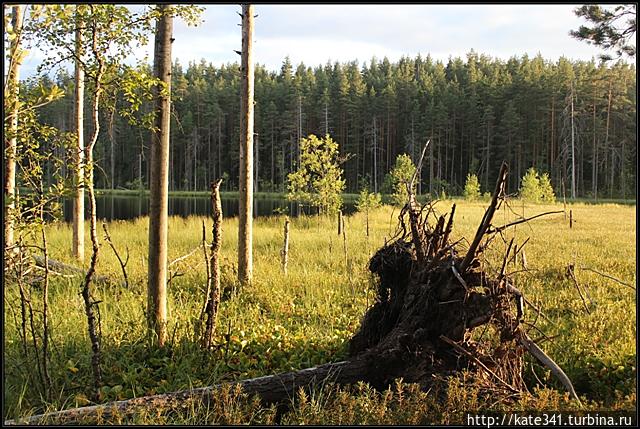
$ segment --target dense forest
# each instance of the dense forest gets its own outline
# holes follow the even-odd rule
[[[477,173],[484,192],[492,186],[503,158],[512,166],[508,192],[516,192],[521,178],[529,166],[549,173],[554,187],[570,196],[573,136],[575,159],[576,196],[595,198],[628,198],[635,195],[637,154],[636,139],[636,67],[621,61],[613,64],[569,60],[561,57],[556,63],[538,57],[513,57],[506,61],[471,52],[464,58],[451,58],[445,63],[421,56],[390,62],[387,58],[365,62],[331,63],[313,68],[300,64],[296,67],[286,57],[279,71],[271,71],[257,64],[255,72],[255,186],[257,191],[285,191],[287,174],[295,169],[298,156],[297,141],[310,134],[330,134],[339,144],[348,192],[356,192],[365,186],[378,191],[383,190],[384,175],[390,171],[398,154],[408,153],[416,162],[426,141],[431,140],[422,171],[418,192],[461,194],[467,173]],[[173,66],[173,108],[171,132],[170,190],[206,190],[215,177],[225,177],[224,190],[237,189],[238,167],[240,69],[238,63],[216,66],[205,61],[189,64],[186,68],[176,60]],[[102,120],[105,127],[96,146],[96,185],[100,188],[147,188],[149,175],[148,152],[149,130],[131,125],[115,111],[104,110]],[[67,92],[64,98],[43,108],[42,118],[63,130],[73,131],[73,76],[61,70],[54,81]],[[143,105],[140,116],[151,108]],[[121,101],[123,94],[110,94]]]

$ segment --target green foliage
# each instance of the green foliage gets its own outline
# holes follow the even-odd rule
[[[584,5],[575,9],[574,13],[579,17],[585,18],[592,26],[581,25],[577,31],[573,30],[569,34],[579,40],[602,47],[606,50],[614,50],[618,59],[623,55],[630,57],[635,56],[636,50],[634,43],[637,23],[636,18],[637,4],[618,5],[611,9],[606,9],[599,5]],[[609,54],[601,55],[601,59],[606,61],[613,59]]]
[[[520,196],[523,200],[536,203],[538,202],[555,203],[555,194],[549,178],[548,173],[543,173],[541,177],[532,166],[526,173],[524,177],[523,175],[520,191]]]
[[[358,199],[355,204],[357,211],[362,212],[371,210],[377,208],[381,206],[381,195],[378,193],[372,193],[366,187],[361,190]]]
[[[474,174],[468,173],[463,194],[466,200],[470,201],[474,201],[480,198],[481,194],[480,185],[477,176]]]
[[[541,200],[548,203],[555,203],[556,199],[555,193],[552,186],[548,173],[546,172],[541,175],[539,180],[540,192]]]
[[[391,193],[391,197],[394,205],[398,206],[402,206],[408,202],[408,193],[407,188],[416,170],[416,168],[410,156],[406,154],[400,154],[396,159],[395,165],[385,178],[385,180],[387,191]],[[412,188],[413,192],[416,193],[416,184],[414,181]]]
[[[289,192],[287,196],[290,200],[305,202],[319,209],[321,213],[329,214],[338,212],[342,205],[341,193],[345,188],[345,181],[342,177],[344,171],[340,168],[338,144],[328,135],[321,139],[312,134],[300,141],[300,165],[298,170],[288,175],[288,188]]]
[[[541,198],[541,193],[538,175],[535,170],[535,168],[531,167],[526,172],[522,179],[520,191],[520,198],[525,201],[532,202],[539,202]]]
[[[16,186],[27,189],[16,199],[14,213],[11,214],[17,234],[31,235],[36,232],[46,219],[59,218],[61,214],[60,198],[69,195],[72,186],[68,177],[64,174],[67,160],[75,138],[71,133],[63,132],[52,126],[42,123],[39,112],[39,108],[63,96],[62,90],[55,85],[48,89],[40,84],[33,86],[27,86],[21,91],[17,102],[19,110],[18,115],[17,143],[15,156],[16,164]],[[14,137],[8,121],[4,121],[5,138]],[[11,98],[5,98],[5,108],[7,112],[11,111]]]

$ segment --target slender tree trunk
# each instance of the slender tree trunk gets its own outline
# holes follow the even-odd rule
[[[593,119],[592,142],[592,186],[593,198],[597,200],[597,168],[598,156],[596,134],[596,91],[594,86],[593,103]]]
[[[609,153],[609,143],[610,121],[611,112],[612,94],[612,82],[609,82],[608,100],[607,111],[606,127],[605,136],[605,160],[604,164],[606,169],[608,151]],[[605,189],[606,193],[606,174],[605,176],[604,183]]]
[[[242,4],[242,56],[241,65],[242,81],[240,127],[241,134],[240,139],[240,159],[239,210],[238,271],[238,278],[241,283],[251,283],[253,269],[252,258],[252,244],[253,168],[253,140],[254,118],[254,70],[252,50],[254,9],[252,4]]]
[[[374,115],[373,122],[373,171],[374,189],[374,193],[378,193],[377,170],[377,137],[376,122],[376,118]]]
[[[76,44],[75,78],[76,80],[75,103],[75,120],[76,134],[78,138],[76,149],[76,156],[74,160],[75,178],[77,185],[73,199],[73,256],[80,261],[84,260],[84,161],[84,69],[79,60],[82,56],[83,52],[82,45],[82,36],[80,15],[77,12],[78,5],[76,5]]]
[[[162,14],[156,25],[154,63],[154,75],[164,83],[166,92],[160,92],[160,88],[154,88],[156,102],[155,115],[155,130],[151,135],[151,147],[150,156],[151,160],[150,195],[148,291],[148,311],[149,325],[157,337],[158,345],[162,347],[166,340],[167,306],[166,286],[167,254],[168,181],[168,164],[170,132],[170,101],[171,79],[171,51],[173,18],[168,12],[169,5],[161,4],[157,8]]]
[[[5,140],[5,174],[4,197],[5,202],[4,211],[4,242],[5,250],[13,245],[14,241],[14,223],[13,219],[15,207],[16,159],[18,116],[19,72],[21,63],[20,44],[20,34],[22,30],[23,22],[23,6],[18,5],[13,7],[12,26],[16,36],[12,41],[10,47],[10,63],[4,89],[5,101],[5,106],[9,105],[8,113],[10,112],[12,116],[9,125],[9,138]]]
[[[575,150],[575,138],[574,115],[574,92],[573,83],[572,81],[571,94],[571,155],[572,161],[571,190],[571,198],[574,199],[576,198],[576,173]]]

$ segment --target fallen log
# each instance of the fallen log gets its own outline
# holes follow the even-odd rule
[[[206,402],[212,398],[215,393],[227,386],[239,385],[244,393],[259,396],[263,403],[268,404],[279,402],[284,398],[293,398],[299,388],[312,385],[316,383],[331,381],[341,384],[351,384],[362,380],[361,374],[365,363],[357,361],[343,361],[335,363],[330,363],[302,370],[244,380],[234,383],[223,383],[212,386],[112,402],[108,403],[78,408],[4,421],[4,425],[43,424],[66,424],[84,422],[108,421],[112,418],[131,416],[142,408],[152,408],[157,409],[170,408],[189,400]]]
[[[47,267],[51,270],[58,272],[65,272],[84,275],[87,273],[84,269],[71,265],[66,264],[56,260],[49,259],[48,260]],[[117,284],[123,287],[127,287],[127,284],[123,282],[116,282],[112,279],[108,277],[104,276],[95,276],[94,280],[99,283]],[[44,268],[45,266],[45,262],[44,257],[37,255],[32,255],[33,258],[37,266]]]

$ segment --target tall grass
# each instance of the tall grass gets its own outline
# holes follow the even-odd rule
[[[337,219],[322,217],[292,218],[288,274],[283,274],[280,264],[283,216],[262,217],[254,221],[254,283],[242,289],[236,283],[237,217],[223,220],[222,263],[222,288],[226,291],[218,319],[215,349],[207,353],[199,349],[193,330],[205,298],[205,270],[202,250],[170,266],[168,348],[163,350],[148,348],[145,332],[148,218],[108,223],[112,240],[121,254],[129,253],[129,290],[118,286],[123,275],[110,247],[102,245],[97,274],[113,278],[113,285],[99,284],[96,291],[102,318],[104,387],[100,393],[102,401],[166,392],[292,370],[343,359],[346,355],[346,342],[359,326],[360,319],[375,297],[366,263],[372,254],[396,233],[398,210],[385,206],[369,214],[370,236],[366,237],[364,214],[346,216],[346,259],[343,238],[337,234]],[[565,369],[580,395],[606,408],[627,407],[636,394],[636,292],[581,267],[588,267],[610,274],[626,283],[635,284],[635,206],[572,204],[574,224],[572,229],[561,213],[541,218],[507,231],[505,239],[515,235],[519,243],[530,237],[525,249],[529,271],[513,274],[518,288],[543,311],[545,317],[538,317],[536,327],[552,339],[541,343],[543,348]],[[44,401],[30,379],[35,364],[21,356],[18,329],[12,314],[17,311],[15,285],[5,284],[5,403],[4,418],[88,404],[91,383],[90,350],[80,295],[80,277],[53,277],[50,289],[52,359],[50,371],[56,394],[52,404]],[[200,245],[202,217],[172,218],[169,223],[169,261],[179,258]],[[303,419],[299,402],[283,420],[290,422],[388,422],[384,418],[374,419],[375,412],[340,417],[322,413],[320,403],[307,400],[305,411],[314,407],[317,418]],[[457,201],[454,236],[472,238],[487,204]],[[48,227],[50,257],[72,265],[70,226],[59,222]],[[497,225],[515,220],[515,213],[528,216],[560,209],[562,205],[523,205],[513,201],[511,210],[504,207],[494,218]],[[333,410],[379,400],[393,408],[391,399],[345,388],[334,395],[345,395],[353,401],[329,399]],[[145,416],[144,422],[223,422],[212,410],[200,410],[174,417]],[[276,417],[267,410],[247,405],[234,422],[263,422]],[[531,387],[541,382],[562,390],[549,373],[531,361],[527,378]],[[575,264],[578,283],[586,288],[592,302],[587,313],[571,279],[565,275],[567,264]],[[487,254],[489,272],[498,268],[507,244],[498,238]],[[449,211],[452,201],[440,201],[435,208],[442,213]],[[537,316],[531,309],[525,319],[532,324]],[[446,423],[445,410],[432,417]],[[419,421],[409,416],[396,422]],[[530,336],[543,336],[533,327]],[[212,222],[206,219],[209,235]]]

